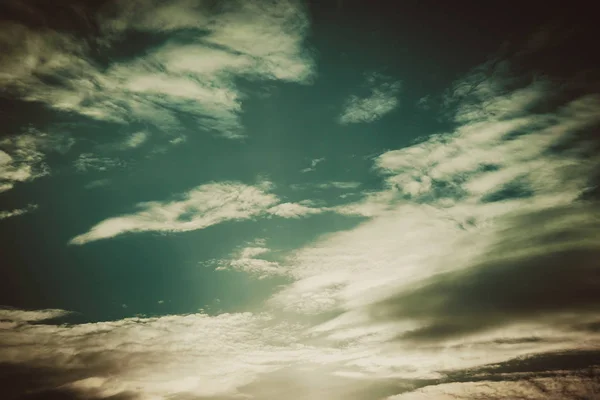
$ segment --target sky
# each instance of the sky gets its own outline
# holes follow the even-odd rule
[[[598,23],[585,8],[545,5],[530,9],[505,3],[409,1],[191,0],[63,0],[58,2],[3,0],[0,5],[0,398],[10,400],[253,400],[590,399],[600,397],[600,152],[600,71],[597,52]]]

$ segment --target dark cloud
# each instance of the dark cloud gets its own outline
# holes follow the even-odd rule
[[[89,378],[98,374],[106,373],[106,371],[81,368],[40,367],[24,364],[0,363],[0,391],[4,400],[93,400],[101,397],[94,395],[93,391],[79,391],[67,385],[78,380]],[[103,399],[118,400],[135,400],[138,396],[132,393],[125,392],[109,397],[102,397]]]
[[[566,312],[582,315],[592,314],[600,309],[600,247],[588,238],[598,237],[597,210],[592,207],[578,207],[547,210],[520,216],[507,228],[501,231],[495,243],[476,264],[468,268],[435,276],[420,287],[410,291],[400,293],[373,306],[372,313],[378,319],[414,319],[423,323],[422,327],[405,334],[402,338],[420,341],[440,340],[473,333],[512,323],[551,320]]]
[[[600,366],[600,351],[596,350],[578,351],[554,352],[516,358],[500,363],[483,366],[477,368],[449,373],[447,379],[458,381],[460,380],[473,379],[484,376],[488,378],[494,375],[524,373],[538,374],[559,371],[585,371],[592,367]]]

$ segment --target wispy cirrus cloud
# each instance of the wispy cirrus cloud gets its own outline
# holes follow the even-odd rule
[[[233,270],[247,273],[258,276],[260,279],[272,276],[278,276],[287,274],[286,269],[277,262],[265,259],[265,255],[271,252],[269,248],[264,246],[264,241],[257,241],[254,243],[250,243],[250,247],[245,247],[235,253],[231,259],[218,260],[216,263],[218,265],[217,270]]]
[[[95,171],[105,171],[114,168],[118,167],[122,167],[126,165],[125,161],[116,158],[104,157],[98,156],[92,153],[82,153],[74,162],[74,166],[76,170],[80,172]]]
[[[277,80],[307,84],[314,74],[313,63],[303,43],[308,24],[304,11],[297,2],[284,0],[275,3],[229,4],[212,7],[204,2],[180,0],[160,5],[149,2],[114,2],[111,6],[91,16],[102,32],[93,51],[106,52],[128,32],[153,33],[169,32],[172,38],[166,43],[153,49],[144,49],[133,59],[112,62],[107,68],[101,68],[94,58],[90,44],[58,31],[35,31],[15,22],[0,26],[0,38],[11,53],[0,66],[0,86],[26,100],[42,102],[58,110],[77,113],[93,119],[121,123],[144,121],[164,130],[181,130],[180,116],[197,122],[198,128],[216,132],[230,139],[244,135],[239,119],[245,94],[237,87],[236,80]],[[53,83],[49,84],[42,76],[51,78]],[[194,39],[188,40],[191,31]]]
[[[369,123],[378,120],[398,107],[399,103],[397,96],[401,88],[401,83],[398,81],[392,81],[389,77],[376,73],[367,75],[366,86],[370,93],[362,96],[356,95],[352,95],[346,100],[343,111],[338,120],[340,124]]]
[[[305,216],[316,214],[319,214],[327,210],[323,208],[318,208],[306,206],[298,203],[288,203],[279,204],[268,209],[267,212],[272,215],[287,218],[299,218]]]
[[[137,212],[107,219],[92,227],[90,231],[71,239],[70,244],[84,244],[91,241],[109,238],[126,233],[133,232],[155,231],[164,232],[182,232],[200,229],[229,220],[236,220],[247,219],[257,216],[278,202],[278,198],[274,195],[266,192],[259,187],[250,186],[235,182],[222,182],[201,185],[179,196],[177,200],[162,202],[157,201],[140,203],[136,206]]]
[[[271,215],[286,218],[294,218],[322,212],[322,209],[314,208],[295,203],[280,203],[280,199],[268,191],[270,185],[267,181],[252,187],[238,182],[215,182],[201,185],[185,193],[178,195],[176,200],[160,202],[161,201],[144,202],[136,205],[137,212],[107,219],[92,227],[89,232],[77,236],[70,241],[71,244],[84,244],[92,241],[114,237],[126,233],[151,231],[160,232],[183,232],[201,229],[230,220],[243,220],[261,216],[267,216]]]
[[[487,236],[501,220],[515,213],[525,214],[556,207],[571,207],[590,186],[590,177],[599,161],[576,140],[578,134],[597,125],[600,121],[594,110],[598,107],[598,96],[587,95],[568,101],[551,112],[532,113],[531,108],[546,98],[549,88],[538,82],[511,91],[506,89],[507,79],[490,76],[484,86],[499,88],[494,91],[486,91],[485,106],[475,115],[471,115],[473,103],[480,104],[482,93],[471,99],[460,94],[461,103],[454,108],[462,124],[453,132],[433,136],[423,142],[401,149],[387,152],[376,158],[376,166],[386,178],[387,190],[367,194],[363,200],[336,207],[335,212],[370,216],[375,218],[354,230],[329,237],[319,246],[296,254],[299,293],[302,307],[308,306],[310,297],[300,293],[309,288],[302,283],[304,278],[313,283],[320,311],[325,286],[331,295],[327,303],[334,309],[353,298],[364,298],[353,291],[390,282],[395,275],[407,282],[412,273],[420,280],[424,271],[433,274],[448,267],[433,261],[438,253],[440,257],[469,235],[479,232],[478,249],[487,248]],[[293,285],[281,293],[283,303],[294,300],[296,290]],[[321,273],[311,267],[318,258],[318,265],[328,265],[322,281],[311,275]],[[406,233],[402,246],[398,244],[398,223],[405,227]],[[384,232],[396,232],[393,238],[383,238]],[[473,254],[474,249],[465,248],[461,255]],[[402,258],[405,270],[394,267]],[[354,279],[357,273],[366,274],[361,280]],[[465,265],[466,261],[454,261],[458,265]],[[430,248],[431,241],[436,243],[435,249]],[[425,261],[430,267],[420,268]]]
[[[0,211],[0,220],[8,218],[26,214],[35,210],[39,206],[31,204],[24,208],[16,209],[8,211]]]
[[[132,134],[124,141],[122,143],[120,147],[123,149],[132,149],[137,148],[143,145],[148,140],[150,135],[147,132],[141,131]]]
[[[501,73],[486,66],[455,83],[448,92],[446,106],[456,127],[399,150],[387,151],[374,159],[374,170],[385,180],[383,189],[366,193],[360,201],[326,209],[313,207],[312,202],[286,203],[271,192],[271,184],[247,185],[235,181],[203,184],[170,200],[139,203],[135,211],[102,221],[70,242],[80,244],[133,232],[181,232],[208,227],[221,222],[273,216],[293,218],[325,210],[369,217],[355,228],[324,235],[272,262],[265,242],[250,243],[219,267],[265,276],[285,268],[286,283],[278,286],[261,313],[199,314],[136,318],[89,324],[59,325],[43,323],[46,317],[9,317],[0,330],[0,363],[37,369],[37,373],[54,371],[38,390],[63,390],[86,397],[210,398],[316,399],[500,398],[506,394],[527,399],[547,398],[550,391],[575,398],[597,391],[595,382],[583,374],[584,363],[563,363],[570,371],[558,371],[547,363],[535,364],[542,355],[558,359],[566,355],[590,359],[600,352],[598,322],[598,204],[585,196],[599,161],[582,135],[597,127],[598,95],[567,94],[565,99],[549,82],[513,80],[508,69]],[[165,18],[152,21],[152,29],[174,29],[171,16],[178,11],[159,5],[156,11]],[[186,26],[201,23],[185,14],[180,20]],[[139,24],[149,24],[142,11]]]
[[[568,99],[549,110],[547,99],[561,96],[548,82],[536,81],[526,84],[485,65],[454,85],[447,103],[457,127],[454,131],[438,134],[405,148],[386,152],[375,159],[375,168],[385,177],[386,189],[365,194],[362,200],[333,208],[336,212],[369,216],[370,220],[349,231],[329,235],[291,254],[284,263],[296,282],[284,287],[271,298],[270,305],[288,312],[310,315],[341,314],[313,330],[334,342],[371,343],[390,357],[357,360],[357,364],[382,374],[410,376],[405,369],[414,357],[419,357],[420,379],[435,379],[434,371],[449,371],[502,362],[517,357],[554,351],[596,350],[596,334],[583,327],[595,322],[598,260],[597,226],[597,205],[584,197],[600,164],[585,135],[599,125],[597,94],[590,94]],[[422,394],[444,393],[442,385],[422,390]],[[481,386],[467,386],[476,395]],[[442,350],[449,358],[432,355]],[[467,90],[475,80],[478,88]],[[413,398],[408,393],[397,398]]]
[[[7,137],[0,141],[0,192],[12,189],[16,183],[30,181],[49,174],[50,170],[47,164],[45,163],[46,153],[51,152],[66,152],[74,142],[59,135],[51,135],[35,131]]]
[[[361,182],[353,181],[329,181],[329,182],[297,184],[290,185],[292,189],[296,190],[313,189],[319,189],[323,190],[330,189],[337,189],[344,190],[355,189],[359,188],[362,184]]]
[[[318,164],[323,163],[321,162],[325,161],[325,158],[318,158],[311,160],[310,165],[310,166],[301,170],[302,173],[305,173],[315,171]]]

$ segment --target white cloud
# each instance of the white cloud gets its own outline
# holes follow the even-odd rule
[[[232,260],[229,264],[229,268],[249,273],[258,275],[262,277],[285,274],[285,271],[283,271],[278,263],[261,259],[253,258],[240,258],[242,259]],[[217,269],[223,269],[222,267]]]
[[[114,63],[102,70],[89,60],[87,45],[67,35],[52,31],[34,31],[17,24],[0,26],[0,39],[12,53],[0,66],[0,87],[13,91],[25,100],[43,102],[56,109],[77,113],[91,118],[119,123],[142,121],[170,132],[182,129],[179,119],[180,115],[196,120],[199,127],[234,139],[244,135],[239,118],[243,95],[235,82],[241,78],[308,83],[314,74],[314,63],[303,47],[308,24],[304,11],[296,1],[282,0],[268,5],[237,3],[234,7],[224,6],[214,9],[202,2],[176,0],[165,4],[137,1],[116,3],[113,12],[101,10],[94,17],[104,36],[99,40],[109,47],[127,31],[153,32],[169,31],[174,39],[162,47],[149,50],[145,54],[127,61]],[[176,40],[179,30],[199,29],[198,39],[182,44]],[[56,77],[60,84],[49,85],[38,76]]]
[[[14,187],[15,183],[31,181],[51,173],[45,162],[45,153],[54,151],[63,152],[67,151],[73,143],[61,136],[42,133],[32,130],[31,132],[8,137],[0,140],[0,192],[6,191]]]
[[[270,252],[270,248],[253,246],[254,247],[245,247],[234,256],[234,258],[227,260],[219,260],[217,270],[224,270],[231,269],[256,275],[261,278],[272,276],[285,275],[287,272],[278,262],[265,260],[257,257]]]
[[[459,289],[471,289],[482,271],[491,271],[494,279],[477,302],[469,301],[467,318],[489,305],[497,287],[511,292],[504,302],[523,294],[514,287],[536,288],[532,302],[543,297],[549,287],[541,285],[558,268],[549,262],[530,276],[518,275],[533,268],[521,261],[566,250],[595,252],[598,214],[579,198],[588,186],[587,179],[597,160],[583,157],[585,150],[574,144],[564,151],[552,147],[576,139],[575,133],[599,123],[597,96],[580,97],[557,109],[530,114],[548,89],[538,82],[515,91],[497,90],[503,83],[491,80],[471,90],[456,83],[454,94],[460,100],[455,117],[460,127],[403,149],[386,152],[375,160],[376,171],[385,176],[385,188],[365,194],[361,201],[330,209],[339,213],[369,216],[368,220],[349,230],[325,235],[275,261],[269,261],[270,250],[262,240],[243,248],[220,266],[265,276],[282,272],[293,282],[278,287],[261,314],[241,313],[212,316],[200,314],[127,319],[100,323],[58,326],[38,323],[55,314],[46,310],[39,316],[16,311],[0,325],[0,362],[81,371],[61,384],[90,396],[103,397],[133,392],[150,399],[223,396],[325,400],[348,397],[335,377],[343,377],[361,390],[375,382],[427,379],[449,379],[444,373],[506,362],[512,358],[556,351],[599,350],[598,332],[581,331],[573,323],[597,323],[596,316],[583,309],[543,309],[534,317],[521,310],[527,318],[502,314],[483,328],[444,337],[443,328],[439,339],[416,345],[414,335],[440,316],[426,311],[447,311],[456,318],[457,298],[449,296]],[[235,182],[203,184],[171,200],[140,203],[134,212],[105,220],[70,241],[76,245],[132,232],[181,232],[204,228],[225,221],[271,216],[294,218],[327,210],[311,207],[311,203],[281,203],[268,181],[251,186]],[[390,399],[441,398],[446,395],[491,397],[498,390],[529,397],[529,384],[514,382],[456,383],[434,386]],[[137,29],[176,29],[206,22],[186,16],[176,23],[171,17],[181,11],[161,6],[155,11],[141,11]],[[159,95],[188,98],[222,91],[190,86],[182,93],[170,86],[183,82],[167,77]],[[251,43],[242,28],[215,41],[244,52]],[[507,268],[491,268],[506,260],[517,266],[516,279],[503,279]],[[507,184],[522,183],[524,193],[502,194]],[[396,301],[406,307],[395,314],[379,306]],[[407,388],[392,387],[396,392],[374,395],[364,391],[366,398],[382,398]],[[582,303],[595,282],[592,278],[577,299]],[[588,266],[580,262],[567,265],[572,273]],[[214,73],[216,67],[208,61],[197,68]],[[443,292],[426,292],[440,282],[447,284]],[[132,80],[137,92],[149,92],[149,87]],[[224,110],[236,103],[224,95]],[[416,296],[419,302],[407,305],[400,301]],[[240,67],[218,58],[229,70]],[[176,68],[193,68],[190,60]],[[472,102],[486,106],[475,110]]]
[[[305,216],[322,213],[325,209],[319,208],[308,207],[297,203],[282,203],[268,209],[267,212],[273,215],[285,218],[299,218]]]
[[[300,171],[303,173],[315,171],[318,164],[326,160],[324,159],[326,158],[317,158],[310,161],[310,167],[305,168]]]
[[[9,308],[0,308],[0,320],[5,320],[18,323],[33,322],[39,322],[58,318],[66,316],[71,313],[63,310],[56,309],[34,310],[24,310]]]
[[[369,123],[378,120],[398,107],[399,103],[397,96],[400,90],[401,86],[399,81],[392,82],[389,78],[379,74],[373,74],[367,77],[367,85],[370,90],[370,94],[366,96],[351,95],[345,102],[344,109],[339,119],[340,124],[365,123]]]
[[[9,211],[0,211],[0,220],[7,218],[8,218],[25,214],[34,211],[39,206],[35,205],[30,205],[24,208],[16,209]]]
[[[229,220],[249,219],[262,213],[267,209],[278,202],[277,197],[258,188],[235,182],[222,182],[201,185],[180,196],[180,199],[167,202],[149,202],[139,203],[136,207],[139,211],[126,215],[107,219],[92,227],[90,231],[72,239],[70,243],[75,244],[84,244],[91,241],[109,238],[129,232],[159,231],[166,232],[182,232],[201,229]]]
[[[201,229],[230,220],[243,220],[261,216],[274,216],[284,218],[298,218],[327,211],[327,208],[315,208],[296,203],[280,203],[280,199],[276,195],[267,192],[272,188],[272,183],[268,181],[262,181],[253,186],[246,185],[238,182],[230,182],[226,181],[201,185],[187,192],[177,196],[177,200],[161,202],[157,201],[145,202],[136,205],[137,212],[107,219],[97,224],[86,233],[77,236],[70,241],[71,244],[84,244],[92,241],[114,237],[125,233],[153,231],[158,232],[184,232]],[[250,261],[258,267],[258,261]],[[270,266],[263,263],[263,267]]]
[[[110,185],[111,181],[110,179],[99,179],[90,182],[85,185],[84,188],[89,189],[93,189],[103,187]]]
[[[600,118],[593,110],[600,107],[600,100],[595,96],[587,96],[571,101],[553,113],[524,116],[524,112],[515,108],[501,120],[497,120],[497,104],[521,105],[526,111],[530,106],[529,100],[522,102],[514,92],[498,97],[495,92],[485,101],[491,108],[490,120],[469,122],[448,134],[436,135],[425,141],[402,149],[387,152],[376,158],[376,166],[386,177],[387,189],[367,194],[361,201],[331,208],[334,212],[368,216],[373,218],[350,231],[327,236],[313,245],[296,252],[286,264],[298,280],[274,296],[271,302],[289,310],[311,313],[358,307],[408,285],[414,284],[451,266],[467,266],[472,258],[488,247],[495,228],[506,217],[517,212],[524,214],[552,207],[568,206],[586,190],[595,161],[583,159],[575,145],[572,150],[554,154],[550,150],[551,146],[571,138],[577,132],[600,122]],[[522,180],[530,194],[524,197],[512,195],[498,201],[485,200],[515,180]],[[535,83],[533,87],[516,91],[529,99],[537,87],[544,94],[548,89]],[[510,137],[514,132],[523,132],[520,136]]]
[[[362,185],[361,182],[353,181],[332,181],[328,182],[317,183],[295,184],[289,186],[295,190],[310,189],[308,188],[315,189],[339,189],[343,190],[352,189],[356,189]]]
[[[336,188],[337,189],[355,189],[361,186],[361,182],[351,181],[333,181],[324,183],[318,184],[316,184],[316,187],[322,189]]]
[[[26,363],[32,366],[70,370],[74,368],[82,372],[69,379],[68,371],[61,385],[100,397],[133,391],[151,399],[183,395],[202,397],[239,394],[239,390],[262,376],[290,365],[334,363],[350,357],[335,350],[302,343],[301,334],[303,327],[297,324],[279,322],[264,314],[239,313],[214,316],[203,314],[166,316],[155,318],[132,318],[116,321],[60,326],[41,324],[21,326],[17,329],[0,329],[0,363]],[[108,365],[112,372],[105,373]]]
[[[551,351],[587,348],[595,334],[571,329],[559,310],[542,310],[526,324],[518,318],[503,317],[486,323],[483,334],[471,329],[451,339],[440,333],[440,339],[417,349],[409,337],[428,327],[427,314],[420,319],[398,311],[394,318],[377,319],[378,305],[383,299],[401,299],[443,277],[465,271],[475,274],[500,263],[497,252],[510,247],[514,263],[562,251],[596,250],[589,220],[596,219],[595,212],[577,203],[589,185],[588,180],[597,164],[596,159],[585,156],[585,148],[577,144],[577,133],[595,126],[600,120],[594,110],[600,106],[598,96],[583,96],[553,110],[535,114],[530,111],[547,93],[548,86],[535,82],[531,86],[513,91],[489,91],[489,97],[484,98],[486,106],[474,115],[465,99],[456,111],[462,124],[452,132],[433,136],[427,140],[402,149],[386,152],[376,159],[376,169],[386,177],[386,189],[369,193],[360,201],[332,208],[338,213],[364,215],[372,218],[352,230],[326,235],[307,246],[294,252],[282,261],[295,281],[274,294],[268,303],[277,310],[311,316],[337,312],[341,315],[315,328],[314,332],[336,342],[370,344],[379,350],[379,356],[370,355],[349,364],[379,376],[432,379],[439,377],[435,371],[455,370],[502,362],[514,357]],[[583,307],[568,314],[577,321],[588,320],[589,316]],[[523,192],[503,192],[507,186],[517,182]],[[425,308],[425,303],[438,304],[432,294],[414,309]],[[540,293],[549,290],[540,276],[538,283]],[[516,339],[512,345],[495,345],[508,338]],[[524,264],[522,275],[533,267]],[[444,294],[440,294],[440,307],[444,307]],[[532,334],[540,340],[526,341]],[[543,238],[556,238],[547,244]],[[554,149],[559,144],[569,149]]]
[[[105,171],[113,168],[125,166],[125,162],[119,159],[112,158],[108,157],[102,157],[95,155],[92,153],[81,153],[77,159],[74,163],[75,169],[80,172],[95,171]]]
[[[122,147],[122,148],[126,149],[130,149],[137,148],[144,144],[148,139],[149,138],[149,134],[148,133],[143,131],[139,131],[132,134],[123,142]]]

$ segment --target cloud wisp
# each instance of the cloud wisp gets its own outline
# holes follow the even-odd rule
[[[33,204],[31,204],[24,208],[16,209],[9,211],[0,211],[0,220],[8,218],[26,214],[33,211],[38,208],[38,206]]]
[[[98,156],[92,153],[82,153],[73,164],[75,168],[78,172],[99,171],[106,171],[113,168],[122,167],[127,164],[122,160],[114,158]]]
[[[277,196],[265,192],[260,188],[233,182],[222,182],[201,185],[180,196],[177,200],[162,202],[145,202],[137,205],[138,212],[107,219],[92,227],[89,232],[77,236],[70,241],[71,244],[84,244],[92,241],[114,237],[129,232],[144,232],[148,231],[167,232],[183,232],[205,228],[225,221],[247,219],[257,216],[278,202]]]
[[[127,233],[140,232],[184,232],[202,229],[227,221],[245,220],[256,217],[269,215],[287,218],[298,218],[304,216],[324,212],[324,209],[314,208],[295,203],[280,203],[280,199],[275,195],[266,191],[268,183],[251,186],[236,182],[215,182],[201,185],[189,191],[178,196],[176,200],[162,202],[158,201],[144,202],[136,205],[137,212],[107,219],[97,224],[87,232],[71,239],[70,244],[81,245],[92,241],[110,238]]]
[[[12,189],[16,183],[31,181],[49,174],[51,170],[45,162],[47,152],[63,152],[68,151],[73,142],[66,139],[59,135],[52,135],[31,130],[31,132],[22,133],[17,135],[7,137],[0,140],[0,192],[6,191]]]
[[[217,270],[233,270],[251,274],[257,276],[261,279],[269,277],[287,275],[286,269],[276,261],[269,260],[265,259],[272,250],[264,246],[264,241],[259,240],[254,243],[250,243],[250,246],[243,248],[235,253],[231,259],[221,260],[216,261]]]
[[[367,96],[352,95],[345,101],[344,108],[338,120],[340,124],[370,123],[378,120],[398,107],[399,103],[397,96],[401,88],[401,83],[398,81],[391,81],[389,77],[375,73],[367,76],[366,86],[370,92]]]

